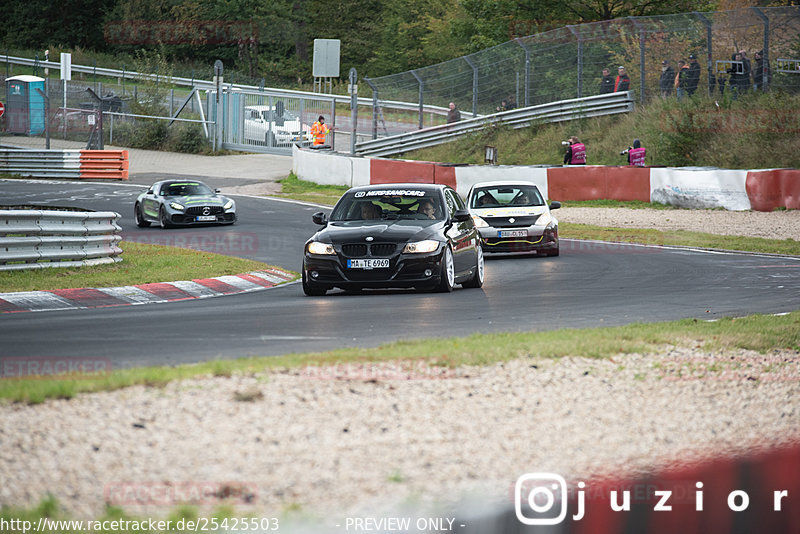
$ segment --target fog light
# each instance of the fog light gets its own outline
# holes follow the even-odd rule
[[[316,271],[311,271],[310,275],[311,275],[312,278],[317,279],[319,277],[319,273]]]
[[[426,277],[430,277],[432,275],[432,271],[431,269],[427,269],[424,272],[424,274]]]

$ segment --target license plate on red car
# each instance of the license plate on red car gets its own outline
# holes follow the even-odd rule
[[[354,269],[364,269],[389,268],[389,259],[347,259],[347,267]]]

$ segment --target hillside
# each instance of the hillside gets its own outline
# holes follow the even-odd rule
[[[516,130],[502,127],[489,129],[447,144],[407,153],[401,156],[408,159],[456,163],[483,164],[484,148],[487,144],[498,148],[498,164],[513,165],[561,164],[564,150],[560,142],[575,134],[587,147],[588,164],[627,165],[626,157],[618,155],[638,138],[647,149],[647,164],[654,166],[707,166],[727,168],[800,168],[800,95],[752,93],[733,100],[723,94],[716,99],[698,98],[679,103],[674,99],[658,99],[627,115],[595,118],[556,124],[537,124]]]

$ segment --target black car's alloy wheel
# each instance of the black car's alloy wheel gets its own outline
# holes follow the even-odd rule
[[[442,257],[440,282],[437,288],[439,292],[452,292],[455,282],[455,274],[453,254],[449,246],[447,246]]]
[[[484,280],[485,272],[484,257],[481,245],[477,246],[477,255],[476,264],[473,275],[470,279],[462,284],[463,287],[468,288],[478,288],[482,287]]]

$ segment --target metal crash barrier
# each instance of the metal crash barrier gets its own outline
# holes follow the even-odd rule
[[[0,172],[5,173],[42,178],[99,179],[129,180],[129,158],[127,150],[45,150],[11,149],[2,148],[0,152]]]
[[[122,216],[115,212],[97,212],[42,210],[0,209],[0,271],[34,269],[50,267],[75,267],[120,262],[122,250],[118,245],[121,240],[120,227],[117,222]]]
[[[506,125],[516,128],[528,127],[533,124],[556,122],[607,115],[632,112],[634,108],[633,92],[627,91],[575,99],[566,100],[503,112],[484,117],[475,118],[358,143],[355,150],[359,155],[386,156],[445,143],[493,125]]]

